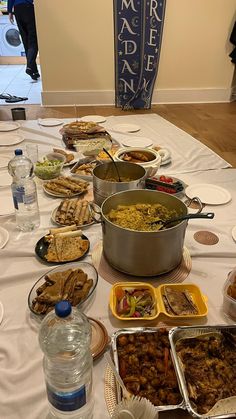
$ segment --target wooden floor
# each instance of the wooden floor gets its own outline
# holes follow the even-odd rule
[[[236,101],[231,103],[197,104],[183,104],[153,105],[150,110],[123,111],[112,106],[94,106],[78,107],[78,115],[81,116],[92,114],[102,115],[106,116],[113,115],[122,115],[152,113],[156,113],[188,133],[206,145],[230,163],[236,168]],[[27,119],[33,119],[49,117],[55,117],[59,118],[66,117],[75,117],[74,107],[43,107],[36,105],[25,105],[27,112]],[[11,119],[11,108],[21,106],[20,104],[0,107],[0,120],[7,120]]]

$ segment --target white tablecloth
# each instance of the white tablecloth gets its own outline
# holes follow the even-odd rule
[[[31,233],[23,233],[16,230],[13,216],[0,218],[0,225],[9,230],[10,238],[4,249],[0,250],[0,299],[4,307],[4,317],[0,327],[0,419],[47,419],[48,412],[42,365],[42,354],[38,344],[38,324],[31,317],[28,309],[27,298],[31,287],[38,278],[51,268],[36,259],[34,249],[37,240],[47,232],[48,227],[53,225],[50,219],[50,214],[60,201],[45,194],[42,189],[40,180],[37,181],[41,220],[40,228]],[[106,126],[119,122],[138,123],[141,127],[140,135],[152,137],[156,144],[167,146],[172,151],[173,165],[162,170],[171,174],[183,172],[179,177],[188,184],[208,182],[216,184],[225,188],[231,193],[232,199],[228,204],[216,206],[206,206],[204,210],[215,212],[215,218],[209,221],[201,220],[191,220],[188,225],[185,243],[192,257],[192,269],[186,281],[196,283],[208,298],[209,313],[205,323],[210,324],[232,323],[222,312],[222,288],[228,273],[236,264],[236,245],[231,235],[231,231],[236,222],[236,187],[236,169],[218,170],[228,166],[223,160],[189,136],[156,115],[109,117]],[[109,311],[108,304],[111,285],[99,276],[95,302],[85,313],[103,322],[110,336],[115,329],[124,327],[123,323],[114,318]],[[94,419],[109,418],[104,399],[104,379],[105,361],[102,357],[94,363],[94,392],[95,402]],[[30,140],[39,142],[39,146],[49,152],[51,146],[60,144],[60,138],[47,137],[46,131],[55,132],[58,128],[43,128],[43,134],[38,135],[29,129],[38,128],[36,121],[27,121],[21,131]],[[200,245],[192,237],[197,230],[208,230],[216,234],[220,239],[217,245],[212,246]],[[91,262],[91,254],[97,241],[101,238],[101,225],[93,225],[85,230],[91,244],[90,254],[84,259]],[[186,417],[184,412],[171,412],[160,416],[168,418]],[[7,187],[0,190],[0,200],[4,199]],[[198,158],[192,157],[192,153],[196,153]],[[175,159],[179,162],[178,168]]]

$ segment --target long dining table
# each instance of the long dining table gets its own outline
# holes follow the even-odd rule
[[[234,323],[223,311],[223,287],[229,273],[236,265],[236,244],[232,235],[232,231],[236,224],[236,169],[201,143],[156,114],[115,117],[111,116],[102,124],[108,131],[114,140],[122,145],[123,138],[141,136],[152,140],[153,144],[166,148],[171,152],[171,163],[161,166],[158,173],[179,177],[186,185],[205,184],[217,185],[227,190],[231,197],[228,203],[220,205],[205,205],[204,211],[212,211],[216,214],[213,220],[189,220],[185,238],[185,245],[191,261],[189,271],[183,282],[197,284],[207,299],[208,311],[207,317],[201,320],[201,324],[212,325]],[[13,206],[11,214],[0,214],[0,226],[9,232],[9,240],[0,251],[0,298],[4,311],[0,329],[0,419],[49,419],[49,417],[42,362],[43,356],[38,343],[38,332],[40,324],[30,312],[28,305],[28,295],[35,282],[52,268],[37,258],[35,254],[35,243],[55,225],[51,218],[52,211],[59,205],[61,198],[52,197],[45,193],[42,187],[43,181],[36,179],[41,221],[39,229],[26,233],[16,229]],[[15,147],[25,149],[27,143],[37,143],[41,157],[51,151],[53,147],[64,148],[59,130],[62,126],[46,127],[39,125],[38,121],[20,121],[20,126],[17,132],[24,138],[20,144],[9,146],[0,146],[0,155],[12,158]],[[110,336],[118,329],[137,326],[137,323],[123,322],[113,317],[109,307],[109,296],[112,284],[107,276],[103,277],[98,268],[99,278],[92,303],[84,310],[86,315],[101,322]],[[112,411],[112,401],[114,397],[114,382],[108,383],[104,376],[109,376],[105,358],[101,355],[94,363],[93,374],[94,398],[95,402],[94,419],[108,419]],[[94,262],[102,242],[102,231],[100,223],[85,227],[84,231],[90,242],[90,250],[84,260],[99,266]],[[197,231],[207,231],[213,233],[219,240],[212,245],[198,243],[194,238]],[[182,409],[159,413],[161,418],[190,418],[189,414]],[[178,323],[159,318],[150,323],[140,320],[138,326],[156,326],[163,324],[175,327]],[[136,124],[141,129],[136,133],[119,133],[119,124]],[[11,200],[11,191],[9,186],[0,185],[0,201]],[[92,182],[89,184],[89,197],[92,197]],[[189,320],[181,324],[197,324]],[[65,173],[69,173],[69,168],[65,168]],[[152,283],[152,279],[147,278],[148,283]],[[187,200],[184,194],[180,199]],[[64,124],[70,120],[63,120]],[[164,281],[168,282],[168,276]]]

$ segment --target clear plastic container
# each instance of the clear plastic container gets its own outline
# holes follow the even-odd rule
[[[46,385],[50,411],[52,417],[63,419],[91,419],[93,415],[92,380],[92,356],[90,351],[91,331],[91,326],[86,316],[77,309],[72,309],[71,304],[67,301],[62,301],[56,304],[55,309],[46,316],[42,322],[39,333],[39,343],[41,348],[44,353],[44,369]]]
[[[228,275],[228,277],[223,288],[223,310],[225,314],[235,321],[236,321],[236,298],[234,298],[234,296],[236,297],[236,269],[235,267]]]
[[[32,177],[33,169],[33,164],[30,159],[23,155],[22,149],[16,149],[15,152],[15,157],[9,161],[8,166],[8,170],[12,178],[12,184],[11,186],[17,226],[20,230],[27,232],[27,231],[31,231],[38,227],[40,223],[39,209],[38,205],[37,192],[36,185]]]

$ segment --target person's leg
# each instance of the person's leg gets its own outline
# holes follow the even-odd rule
[[[37,56],[38,52],[38,45],[37,38],[36,25],[35,18],[34,9],[35,8],[30,5],[26,5],[28,6],[26,10],[27,10],[25,14],[25,19],[27,27],[28,46],[27,59],[27,67],[31,69],[34,73],[38,73],[38,71],[36,61]]]
[[[33,80],[36,80],[40,76],[38,72],[36,61],[38,50],[36,27],[34,9],[34,7],[30,4],[23,3],[15,6],[14,10],[16,19],[25,49],[26,53],[27,63],[26,73],[30,75]]]
[[[26,56],[27,58],[28,48],[28,43],[27,26],[25,25],[24,18],[24,12],[23,12],[21,7],[18,7],[21,5],[16,5],[14,8],[14,12],[17,25],[21,36],[25,51]]]

